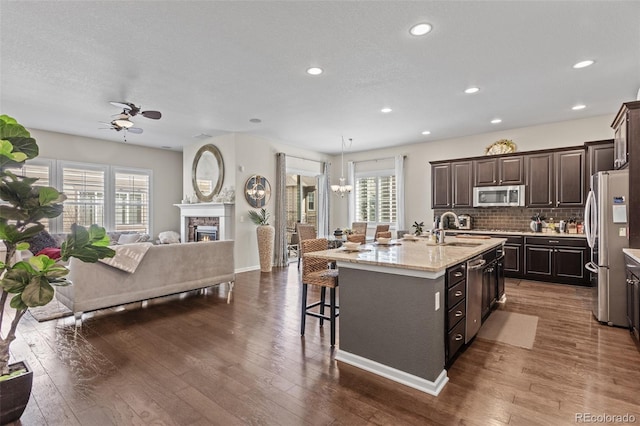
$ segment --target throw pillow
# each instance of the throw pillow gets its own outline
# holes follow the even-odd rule
[[[120,235],[120,236],[117,243],[118,245],[122,245],[134,243],[139,242],[140,238],[140,234],[136,233],[133,233],[129,234],[124,234]]]
[[[177,232],[173,231],[166,231],[159,233],[158,237],[161,244],[166,244],[179,243],[180,241],[180,236]]]
[[[50,235],[47,231],[44,230],[37,234],[27,241],[29,244],[29,250],[34,254],[39,252],[46,248],[55,247],[53,248],[58,248],[58,244],[57,240]]]
[[[148,234],[144,233],[145,234],[140,234],[140,240],[139,238],[138,242],[150,242],[151,238],[152,237]]]
[[[38,255],[45,255],[51,259],[56,260],[60,258],[61,256],[61,249],[59,248],[50,247],[42,250],[35,254]]]

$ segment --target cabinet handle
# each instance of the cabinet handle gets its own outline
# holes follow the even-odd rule
[[[499,181],[500,185],[503,181],[501,178]]]
[[[554,203],[551,201],[550,200],[548,204],[551,205]]]
[[[559,241],[557,240],[549,240],[549,243],[559,243]]]
[[[461,317],[463,314],[463,312],[459,310],[460,311],[456,311],[455,316],[456,317]]]
[[[461,272],[455,272],[454,275],[454,277],[459,277],[463,276],[463,273]]]
[[[459,297],[462,296],[463,292],[462,294],[462,291],[456,291],[454,294],[455,297]]]
[[[460,334],[456,334],[454,338],[454,340],[459,341],[463,339],[463,336]]]

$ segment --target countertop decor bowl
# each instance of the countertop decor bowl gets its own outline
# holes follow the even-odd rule
[[[350,250],[356,250],[359,248],[360,244],[359,242],[345,242],[344,245],[345,249]]]
[[[380,244],[385,245],[390,243],[391,239],[391,238],[382,237],[378,237],[377,240],[378,244]]]

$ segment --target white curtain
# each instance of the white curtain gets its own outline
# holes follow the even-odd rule
[[[348,194],[348,221],[347,226],[351,227],[352,223],[356,221],[355,214],[355,193],[356,189],[355,174],[355,163],[352,161],[348,161],[347,166],[347,184],[351,184],[353,186],[353,190]]]
[[[277,153],[276,164],[276,190],[275,199],[276,203],[275,210],[275,226],[274,261],[275,266],[288,266],[287,236],[286,229],[287,224],[286,215],[286,155],[283,153]]]
[[[405,188],[404,165],[404,155],[397,155],[395,158],[396,191],[397,230],[405,230]]]
[[[322,238],[330,235],[329,230],[329,202],[330,196],[329,186],[330,166],[328,162],[324,162],[322,165],[323,171],[322,175],[318,175],[318,237]]]

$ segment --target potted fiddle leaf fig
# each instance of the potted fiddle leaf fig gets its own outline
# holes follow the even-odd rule
[[[27,130],[14,119],[5,115],[0,115],[0,214],[0,237],[6,248],[6,257],[0,263],[0,425],[20,419],[30,397],[33,374],[24,360],[9,365],[9,347],[16,337],[16,331],[20,321],[29,309],[48,304],[54,297],[54,286],[72,284],[65,278],[69,271],[65,265],[59,262],[58,256],[36,255],[26,260],[15,260],[18,251],[29,249],[29,240],[44,230],[41,220],[55,218],[63,212],[63,202],[67,197],[52,187],[36,185],[38,179],[16,175],[5,168],[18,166],[25,161],[37,157],[40,148]],[[93,224],[89,229],[74,225],[60,249],[59,260],[66,261],[73,256],[87,262],[95,262],[102,258],[115,256],[115,252],[109,248],[109,238],[103,228]],[[10,318],[11,323],[4,325],[3,321]]]
[[[261,272],[271,272],[273,261],[273,254],[275,234],[275,228],[268,223],[270,215],[268,211],[263,207],[260,211],[252,210],[249,211],[249,216],[252,222],[258,225],[257,232],[258,247]]]

